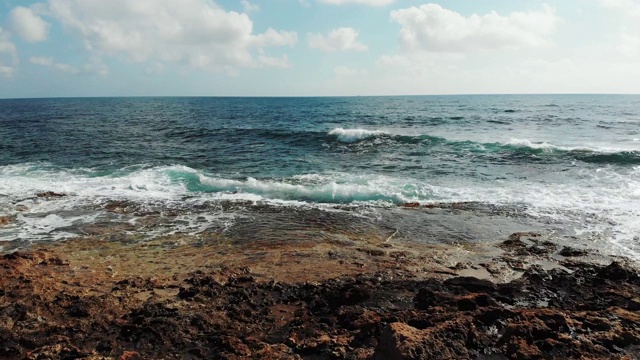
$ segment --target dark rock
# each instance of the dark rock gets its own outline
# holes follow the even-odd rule
[[[62,197],[66,196],[66,194],[53,192],[54,191],[46,191],[48,192],[43,192],[36,194],[37,197],[42,198]]]
[[[470,292],[493,292],[497,289],[496,285],[492,282],[488,280],[479,279],[474,277],[455,277],[450,279],[445,280],[443,284],[449,286],[454,286],[461,287],[465,289]]]
[[[420,207],[420,203],[418,202],[410,202],[412,203],[407,203],[403,204],[403,207],[408,208],[416,208]]]
[[[559,253],[559,255],[566,257],[573,257],[584,256],[588,255],[589,252],[585,250],[576,249],[571,247],[565,246]]]
[[[638,283],[639,278],[638,273],[626,267],[622,266],[622,264],[614,260],[611,264],[606,267],[602,268],[598,272],[598,276],[603,279],[618,281],[626,281],[631,282]]]

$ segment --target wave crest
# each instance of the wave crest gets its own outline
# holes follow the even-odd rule
[[[336,136],[338,141],[347,143],[351,143],[384,134],[384,131],[374,130],[369,130],[357,128],[355,129],[346,129],[339,127],[340,128],[335,128],[328,133],[329,135]]]

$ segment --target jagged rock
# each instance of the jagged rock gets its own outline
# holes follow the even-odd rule
[[[43,192],[36,194],[37,197],[42,198],[63,197],[67,195],[63,193],[58,193],[51,191],[46,191],[48,192]]]
[[[339,248],[339,254],[367,261],[367,266],[342,276],[312,277],[301,271],[294,277],[282,277],[280,273],[301,265],[287,258],[287,251],[301,249],[283,245],[276,251],[287,266],[269,269],[259,262],[228,261],[230,251],[212,262],[213,247],[188,245],[182,249],[189,255],[175,262],[159,262],[166,253],[156,247],[105,242],[93,243],[78,240],[76,247],[50,246],[41,250],[21,251],[0,256],[0,358],[15,359],[33,358],[140,359],[169,358],[344,359],[629,359],[638,358],[640,347],[640,279],[636,268],[619,260],[606,266],[574,260],[573,272],[531,266],[520,279],[497,284],[487,280],[425,271],[414,273],[390,256],[368,256],[360,252],[371,244]],[[316,265],[342,270],[335,259],[323,255],[333,247],[319,249]],[[126,271],[131,259],[140,260],[128,276],[118,274]],[[387,266],[372,272],[372,260]],[[105,255],[113,246],[120,250]],[[423,259],[416,263],[424,270]]]
[[[559,253],[559,255],[566,257],[573,257],[584,256],[588,255],[589,252],[585,250],[576,249],[565,245]]]

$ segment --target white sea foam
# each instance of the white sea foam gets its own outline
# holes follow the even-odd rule
[[[260,180],[253,178],[249,178],[245,181],[214,178],[201,175],[200,180],[207,190],[219,193],[231,192],[239,198],[243,198],[248,195],[253,199],[259,199],[263,200],[270,199],[276,199],[288,201],[302,201],[320,203],[350,203],[356,201],[386,201],[390,203],[399,203],[407,201],[410,197],[404,194],[391,182],[389,178],[377,176],[364,177],[350,176],[340,176],[330,175],[321,176],[317,175],[297,178],[295,182],[288,182],[272,180]]]
[[[598,144],[592,144],[577,146],[566,146],[556,145],[546,142],[535,142],[528,139],[511,138],[510,140],[503,143],[504,145],[508,145],[522,147],[526,147],[534,149],[560,150],[565,151],[586,151],[598,153],[604,153],[606,154],[629,151],[629,152],[636,151],[640,151],[640,148],[634,146],[620,147],[605,146]]]
[[[423,203],[473,201],[494,204],[524,204],[529,215],[557,219],[560,223],[574,224],[576,231],[604,231],[610,234],[610,251],[640,259],[640,245],[637,239],[640,231],[640,167],[621,169],[606,167],[579,170],[569,179],[558,181],[521,180],[488,182],[464,178],[441,180],[416,179],[366,174],[338,173],[304,174],[285,179],[228,179],[180,165],[121,171],[118,175],[100,176],[92,170],[62,170],[31,164],[0,166],[0,213],[16,216],[17,224],[0,229],[0,240],[48,238],[54,239],[72,236],[66,228],[91,223],[104,216],[103,203],[112,200],[123,200],[165,208],[183,208],[209,201],[230,200],[266,201],[287,206],[299,206],[303,204],[336,203],[398,204],[417,201]],[[207,212],[211,217],[199,218],[202,214],[187,214],[177,219],[183,224],[166,231],[193,233],[202,231],[216,223],[220,224],[233,222],[234,215],[221,211]],[[53,199],[37,198],[36,194],[44,191],[64,193],[69,196]]]
[[[329,132],[329,136],[330,135],[336,136],[338,140],[342,142],[349,143],[355,142],[382,134],[385,132],[378,130],[371,130],[356,128],[358,129],[353,129],[335,128]]]

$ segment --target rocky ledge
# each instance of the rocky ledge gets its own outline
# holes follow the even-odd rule
[[[251,359],[640,359],[640,275],[635,267],[621,259],[608,259],[540,240],[535,233],[517,233],[504,242],[482,249],[461,249],[384,241],[377,243],[324,243],[284,242],[277,244],[229,244],[220,239],[193,239],[174,237],[139,243],[124,243],[95,238],[85,238],[2,255],[0,259],[0,359]]]

